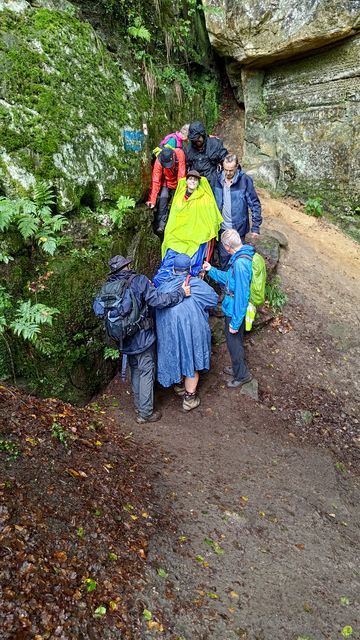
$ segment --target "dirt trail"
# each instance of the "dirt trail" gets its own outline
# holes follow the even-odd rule
[[[214,348],[212,371],[200,381],[201,406],[189,415],[182,413],[179,401],[169,390],[158,390],[157,403],[164,413],[161,422],[143,427],[136,426],[129,387],[116,378],[102,400],[122,431],[150,450],[149,469],[157,498],[150,510],[158,519],[158,532],[153,537],[148,550],[145,585],[137,601],[139,616],[144,608],[151,610],[154,621],[164,626],[161,637],[170,640],[306,640],[340,640],[342,627],[352,626],[352,638],[360,638],[359,593],[359,483],[356,475],[359,453],[358,327],[360,259],[358,247],[340,232],[325,222],[311,219],[291,204],[274,200],[261,191],[266,227],[284,232],[290,245],[282,254],[279,272],[289,299],[281,324],[268,326],[246,340],[249,365],[259,384],[259,401],[226,388],[222,367],[229,362],[224,345]],[[159,637],[159,631],[144,622],[142,633],[133,639]],[[120,399],[120,409],[112,407],[115,398]]]

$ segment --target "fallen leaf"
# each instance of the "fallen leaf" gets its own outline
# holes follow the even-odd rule
[[[305,545],[303,543],[299,543],[294,545],[298,550],[303,550],[305,549]]]
[[[163,625],[158,622],[154,621],[155,620],[151,620],[147,622],[147,626],[149,629],[150,630],[155,630],[161,632],[165,631]]]
[[[143,611],[143,616],[146,621],[151,621],[152,619],[152,612],[149,610],[145,608]]]

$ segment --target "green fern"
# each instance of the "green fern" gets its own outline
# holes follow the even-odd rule
[[[40,179],[36,184],[33,191],[33,200],[37,208],[40,209],[43,207],[55,204],[55,199],[53,191],[53,187],[44,181]]]
[[[36,342],[37,336],[40,332],[40,325],[46,324],[52,326],[53,316],[59,313],[58,309],[48,307],[42,304],[36,304],[32,305],[30,300],[18,303],[18,308],[15,315],[15,319],[8,325],[16,335],[33,342]]]
[[[116,209],[109,210],[109,215],[114,225],[119,226],[121,225],[123,218],[125,214],[129,209],[134,208],[136,203],[134,199],[130,197],[126,196],[120,196],[117,202]]]
[[[41,222],[39,218],[29,214],[21,214],[17,221],[17,226],[22,236],[25,240],[29,238],[35,234],[39,227]]]
[[[0,231],[4,231],[9,227],[17,213],[19,208],[18,204],[18,200],[11,200],[4,197],[0,197]]]
[[[129,35],[137,39],[140,39],[150,43],[151,40],[151,34],[149,30],[142,24],[141,18],[137,17],[134,22],[134,25],[128,28],[128,31]]]

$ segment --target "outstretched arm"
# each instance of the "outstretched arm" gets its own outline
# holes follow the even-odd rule
[[[221,284],[226,284],[227,278],[227,273],[216,268],[211,266],[209,262],[205,261],[204,260],[203,267],[203,268],[213,280],[220,283]]]
[[[150,306],[156,308],[165,308],[170,306],[174,306],[183,300],[186,295],[189,295],[190,291],[188,286],[188,292],[183,287],[171,292],[163,293],[157,290],[145,276],[140,276],[142,280],[140,284],[145,302]]]

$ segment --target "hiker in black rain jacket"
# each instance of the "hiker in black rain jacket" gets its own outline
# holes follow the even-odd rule
[[[131,257],[115,256],[109,261],[110,271],[108,275],[107,282],[123,279],[135,275],[129,286],[136,299],[139,309],[144,317],[140,324],[140,329],[132,336],[124,339],[121,349],[122,353],[127,355],[130,369],[131,381],[133,391],[138,423],[154,422],[161,418],[161,411],[154,411],[155,356],[156,351],[155,346],[156,337],[150,307],[159,309],[178,304],[185,296],[190,295],[190,287],[184,284],[176,290],[166,293],[159,292],[145,275],[137,274],[129,266],[132,261]],[[94,311],[96,315],[103,316],[104,308],[98,298],[94,301]]]
[[[190,142],[186,150],[186,157],[188,170],[196,170],[210,182],[218,166],[227,154],[227,149],[224,148],[222,140],[218,138],[208,136],[204,126],[201,122],[196,121],[190,124],[188,137]]]

